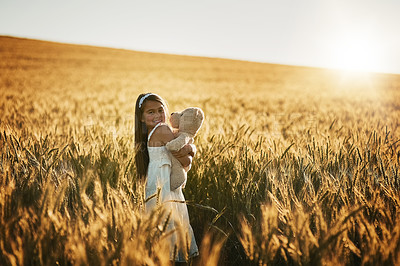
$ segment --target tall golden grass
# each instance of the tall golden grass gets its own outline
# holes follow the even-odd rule
[[[273,265],[395,265],[400,263],[400,183],[399,179],[400,99],[400,76],[383,74],[348,75],[339,71],[218,59],[157,54],[105,48],[71,45],[0,36],[0,251],[0,264],[81,265],[169,265],[168,232],[165,226],[165,212],[161,207],[151,215],[143,215],[143,185],[135,177],[133,121],[134,102],[139,93],[151,91],[159,94],[168,101],[170,110],[180,110],[188,106],[199,106],[205,111],[206,121],[196,140],[198,150],[184,191],[193,228],[201,250],[200,257],[188,263],[203,265],[237,265],[250,264]]]

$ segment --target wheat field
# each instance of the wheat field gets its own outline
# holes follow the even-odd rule
[[[195,141],[197,150],[184,192],[193,229],[200,248],[200,256],[188,263],[196,265],[400,265],[400,182],[399,177],[400,145],[400,75],[378,74],[354,74],[331,70],[219,59],[160,54],[47,42],[2,36],[0,43],[0,265],[169,265],[165,211],[161,207],[149,216],[143,214],[144,188],[135,175],[134,154],[134,106],[136,98],[141,92],[154,92],[166,99],[170,111],[179,111],[191,105],[204,109],[206,120]]]

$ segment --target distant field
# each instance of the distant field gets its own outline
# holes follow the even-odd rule
[[[202,107],[207,119],[196,140],[198,150],[184,191],[194,232],[201,249],[201,256],[193,264],[226,265],[269,264],[276,265],[400,265],[400,75],[351,73],[330,70],[219,59],[159,54],[64,44],[0,36],[0,265],[36,264],[155,265],[168,263],[168,253],[164,237],[168,232],[157,226],[162,216],[155,213],[151,218],[142,216],[143,186],[135,179],[133,117],[136,97],[143,92],[155,92],[167,100],[171,112],[190,106]]]

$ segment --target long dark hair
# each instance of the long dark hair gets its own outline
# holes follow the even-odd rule
[[[147,139],[148,135],[147,128],[145,123],[141,121],[142,119],[144,106],[147,101],[156,101],[161,103],[165,109],[167,115],[167,107],[165,101],[159,96],[155,94],[151,93],[145,93],[139,95],[136,101],[135,110],[135,150],[136,148],[135,157],[135,162],[137,171],[137,175],[139,179],[144,179],[147,174],[147,170],[149,162],[149,156],[147,146]]]

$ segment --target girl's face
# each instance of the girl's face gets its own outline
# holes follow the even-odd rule
[[[147,100],[144,104],[143,108],[143,112],[142,119],[141,121],[145,123],[147,127],[148,131],[150,131],[159,123],[165,123],[166,119],[166,115],[165,112],[164,107],[161,103],[157,101]]]

